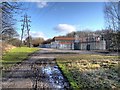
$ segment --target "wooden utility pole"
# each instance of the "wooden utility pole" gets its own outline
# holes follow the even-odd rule
[[[22,27],[21,31],[22,29],[21,40],[21,44],[22,46],[23,36],[24,38],[24,33],[27,33],[28,39],[28,47],[31,47],[30,35],[29,31],[30,33],[30,29],[29,26],[30,28],[29,22],[31,22],[29,18],[31,18],[27,16],[29,15],[26,14],[22,17],[24,17],[24,19],[20,21],[24,23],[21,25]]]

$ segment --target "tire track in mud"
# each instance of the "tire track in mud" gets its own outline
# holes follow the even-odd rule
[[[6,76],[2,78],[2,88],[4,89],[11,88],[11,89],[15,88],[19,89],[17,88],[29,88],[33,90],[44,89],[57,90],[55,89],[65,90],[70,89],[70,87],[69,83],[66,78],[62,75],[62,73],[59,69],[59,68],[56,63],[56,61],[54,57],[54,55],[47,56],[46,57],[45,51],[40,51],[36,53],[30,56],[32,57],[27,60],[21,63],[14,67],[10,70],[6,70],[5,73],[6,71]],[[50,52],[47,52],[47,55],[49,55]]]

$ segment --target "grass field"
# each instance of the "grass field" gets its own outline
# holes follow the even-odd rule
[[[1,62],[2,64],[2,68],[6,69],[7,68],[17,63],[22,61],[27,58],[28,58],[28,56],[29,54],[34,52],[38,50],[38,48],[34,48],[22,47],[19,47],[12,49],[3,55],[2,58]]]
[[[72,88],[82,90],[120,90],[120,61],[118,57],[116,56],[112,56],[96,55],[90,55],[86,54],[88,55],[77,55],[66,57],[67,56],[59,57],[57,60],[57,62],[59,66],[63,72],[65,76],[66,76],[70,83]]]

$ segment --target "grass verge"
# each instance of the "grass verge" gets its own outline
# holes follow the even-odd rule
[[[67,68],[64,64],[58,63],[58,65],[63,72],[64,75],[68,80],[70,84],[70,88],[74,89],[78,88],[76,89],[80,89],[80,85],[79,87],[73,78],[72,73],[70,73],[68,69],[65,68]]]
[[[34,48],[22,47],[18,47],[13,49],[12,49],[8,52],[3,55],[2,58],[1,62],[2,64],[2,68],[6,69],[7,68],[14,65],[15,64],[21,62],[25,59],[28,58],[28,55],[40,49],[38,48]]]

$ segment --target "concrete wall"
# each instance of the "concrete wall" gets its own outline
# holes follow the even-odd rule
[[[106,44],[105,40],[102,40],[98,42],[90,42],[88,43],[84,42],[86,43],[81,43],[79,44],[80,50],[87,50],[87,45],[90,45],[90,50],[106,50]]]
[[[87,44],[88,43],[80,43],[80,50],[86,50]]]
[[[53,42],[51,42],[51,48],[55,48],[56,49],[60,47],[59,42],[57,41]]]
[[[106,49],[106,43],[105,40],[102,40],[97,42],[89,42],[89,43],[84,42],[84,43],[79,43],[79,44],[77,43],[76,45],[78,45],[78,47],[77,47],[79,50],[87,50],[87,47],[88,45],[90,46],[90,50],[105,50]],[[51,48],[56,48],[56,49],[71,49],[74,50],[75,49],[75,43],[72,43],[72,44],[60,44],[60,42],[59,41],[51,42]],[[48,47],[49,47],[49,44]],[[79,47],[79,48],[78,48]]]
[[[72,49],[72,45],[70,44],[59,44],[61,45],[57,48],[60,49]]]
[[[72,49],[72,44],[60,44],[60,42],[58,41],[54,41],[56,42],[51,42],[51,48],[60,49]]]
[[[106,44],[105,40],[101,40],[103,41],[100,41],[99,46],[99,50],[106,50]]]

